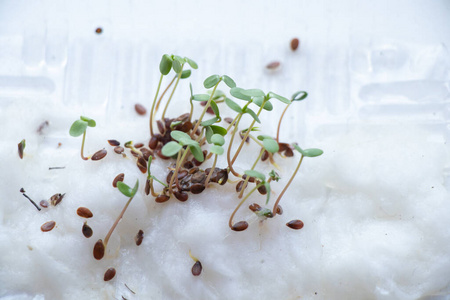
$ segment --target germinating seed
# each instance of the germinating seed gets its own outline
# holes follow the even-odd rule
[[[250,205],[249,204],[249,209],[254,212],[260,211],[262,208],[259,204],[255,203],[254,203]]]
[[[191,270],[193,275],[195,276],[199,276],[201,274],[202,270],[202,265],[200,261],[196,261]]]
[[[296,51],[298,49],[300,42],[298,38],[293,38],[290,43],[290,46],[292,51]]]
[[[144,174],[147,172],[147,164],[144,158],[142,157],[138,157],[137,163],[136,163],[141,172]]]
[[[135,108],[136,112],[140,115],[145,115],[146,113],[146,108],[142,105],[138,103],[139,104],[135,104]]]
[[[115,187],[117,187],[117,183],[120,181],[123,182],[124,178],[124,173],[121,173],[117,175],[114,179],[112,183],[113,187],[117,188]]]
[[[91,160],[95,161],[103,159],[107,154],[107,151],[104,149],[98,151],[92,155]]]
[[[62,200],[65,195],[66,194],[62,194],[58,193],[51,196],[50,201],[50,203],[54,206],[58,205]]]
[[[91,227],[88,224],[87,226],[87,222],[84,222],[83,226],[82,227],[82,231],[83,235],[87,238],[89,238],[93,235],[93,231]]]
[[[93,217],[93,214],[88,208],[84,207],[79,207],[77,210],[77,214],[81,217],[85,218],[89,218]]]
[[[303,228],[304,224],[301,220],[293,220],[289,222],[286,225],[292,229],[298,230],[302,228]]]
[[[144,237],[144,232],[141,230],[140,229],[135,237],[135,241],[137,246],[141,245],[142,242]]]
[[[110,268],[105,272],[104,277],[104,281],[109,281],[114,278],[116,274],[116,270],[114,268]]]
[[[100,260],[104,257],[105,249],[105,247],[103,241],[100,239],[95,243],[93,251],[93,255],[95,259]]]
[[[242,231],[248,228],[248,223],[245,221],[240,221],[236,223],[232,226],[232,228],[231,229],[235,231]]]
[[[54,228],[56,224],[55,221],[49,221],[45,223],[41,226],[41,231],[46,232],[50,231]]]
[[[116,146],[114,149],[114,152],[118,154],[122,154],[124,152],[124,148],[120,146]]]

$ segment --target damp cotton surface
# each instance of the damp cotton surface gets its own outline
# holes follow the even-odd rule
[[[434,138],[426,129],[413,126],[363,125],[350,126],[343,134],[325,136],[319,140],[307,139],[303,147],[318,147],[325,151],[319,158],[305,158],[298,175],[282,199],[283,215],[261,222],[247,207],[254,202],[264,205],[265,197],[254,194],[236,214],[235,221],[247,220],[251,226],[243,232],[232,232],[228,226],[228,219],[238,201],[233,183],[222,186],[213,185],[200,195],[191,195],[189,200],[183,203],[175,199],[159,205],[143,192],[145,177],[138,169],[132,156],[123,157],[114,153],[107,139],[148,143],[147,117],[140,117],[130,109],[118,122],[107,122],[99,115],[96,128],[88,128],[85,153],[89,155],[105,147],[109,154],[101,161],[83,161],[78,153],[82,138],[69,137],[68,130],[72,122],[80,116],[76,108],[54,105],[37,114],[35,104],[28,108],[19,99],[1,111],[0,120],[15,130],[6,132],[4,145],[1,149],[2,163],[0,230],[0,295],[6,299],[114,299],[220,299],[414,299],[440,293],[448,287],[450,275],[449,193],[444,186],[443,168],[448,162],[448,150],[443,140]],[[92,253],[95,242],[104,238],[128,199],[111,185],[114,178],[118,173],[125,173],[125,182],[131,186],[139,179],[139,190],[112,236],[105,257],[99,261],[95,260]],[[282,181],[273,185],[272,205],[300,159],[297,153],[293,158],[276,157]],[[22,186],[36,203],[57,193],[66,193],[60,205],[37,211],[19,191]],[[87,221],[95,233],[88,240],[80,231],[85,220],[75,213],[79,206],[89,207],[94,216]],[[236,163],[240,171],[248,168],[256,157],[257,147],[247,145]],[[168,163],[157,158],[152,166],[152,173],[164,181]],[[189,251],[202,262],[202,274],[196,278],[191,272],[194,262],[189,256]],[[291,230],[285,224],[292,219],[301,219],[305,225],[301,230]],[[21,161],[17,154],[17,144],[23,137],[27,143],[24,157]],[[39,226],[52,219],[57,225],[51,232],[42,232]],[[110,282],[103,282],[104,273],[111,266],[118,272]],[[140,246],[136,246],[134,238],[141,228],[145,238]],[[39,136],[35,131],[44,119],[50,123]],[[268,172],[274,167],[262,162],[261,167]],[[53,170],[48,167],[66,167]]]

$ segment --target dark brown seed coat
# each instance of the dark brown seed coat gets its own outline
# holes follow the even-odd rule
[[[141,148],[145,145],[142,143],[137,143],[133,146],[136,148]]]
[[[183,202],[187,201],[189,196],[188,195],[188,194],[184,192],[180,192],[176,191],[175,190],[174,195],[179,201]]]
[[[146,109],[144,106],[138,103],[136,105],[135,103],[135,108],[136,112],[140,115],[145,115],[147,110]]]
[[[240,221],[236,223],[232,226],[232,228],[231,229],[235,231],[242,231],[248,228],[248,223],[245,221]]]
[[[141,245],[142,242],[144,237],[144,232],[141,230],[140,229],[135,237],[135,241],[137,246]]]
[[[120,181],[123,182],[124,178],[124,173],[121,173],[117,175],[114,179],[112,183],[113,187],[117,188],[115,187],[117,187],[117,183]]]
[[[84,222],[83,226],[82,227],[82,231],[83,235],[87,238],[89,238],[93,235],[93,231],[91,227],[88,224],[87,226],[87,222]]]
[[[155,198],[155,202],[160,203],[162,203],[167,201],[171,198],[169,196],[162,194],[160,195]]]
[[[293,38],[290,43],[290,46],[292,51],[296,51],[298,49],[300,42],[298,38]]]
[[[77,214],[81,217],[85,218],[89,218],[93,217],[93,214],[88,208],[84,207],[79,207],[77,210]]]
[[[45,223],[41,226],[41,231],[46,232],[50,231],[54,228],[56,224],[55,221],[49,221]]]
[[[103,159],[107,154],[107,151],[104,149],[98,151],[92,155],[91,160],[95,161]]]
[[[100,239],[95,243],[93,251],[93,255],[95,259],[100,260],[104,257],[105,249],[104,243],[103,243],[102,239]]]
[[[124,148],[120,146],[116,146],[114,149],[114,152],[118,154],[122,154],[124,152]]]
[[[192,268],[192,270],[191,270],[193,275],[195,276],[199,276],[201,274],[202,270],[202,265],[200,261],[196,261]]]
[[[104,281],[108,281],[112,280],[115,276],[116,274],[116,270],[114,268],[110,268],[105,272],[104,277]]]
[[[262,208],[259,204],[255,203],[254,203],[250,205],[249,204],[249,209],[254,212],[260,211]]]
[[[292,229],[297,230],[301,229],[302,227],[303,229],[304,223],[302,221],[297,219],[298,220],[293,220],[285,224]]]
[[[147,164],[144,158],[143,157],[139,157],[137,161],[137,165],[140,171],[144,174],[147,172]]]
[[[155,150],[158,144],[158,138],[156,136],[152,136],[150,140],[148,145],[150,149],[154,150],[154,148]]]
[[[108,143],[112,146],[119,146],[120,144],[120,142],[116,140],[112,139],[107,141],[109,142]]]
[[[204,185],[200,183],[196,183],[196,184],[191,185],[190,190],[192,194],[199,194],[205,190],[205,186]]]

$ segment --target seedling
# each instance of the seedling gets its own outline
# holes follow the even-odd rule
[[[122,218],[125,212],[135,195],[138,189],[139,185],[139,180],[137,180],[133,188],[130,188],[128,185],[121,181],[117,182],[117,187],[120,192],[125,196],[129,198],[123,209],[114,223],[103,241],[102,240],[98,240],[94,247],[94,257],[99,260],[103,258],[105,249],[106,249],[109,240],[112,234],[119,222]]]
[[[84,161],[89,159],[89,157],[85,157],[83,154],[87,127],[95,127],[96,125],[96,121],[88,117],[80,116],[80,119],[75,121],[72,125],[69,131],[69,134],[74,137],[79,137],[77,136],[83,135],[81,147],[81,157]]]
[[[305,99],[308,95],[308,93],[304,91],[299,91],[295,93],[294,93],[291,98],[291,103],[288,104],[283,111],[280,117],[277,128],[277,132],[276,141],[279,142],[279,137],[281,125],[282,120],[287,110],[293,102],[297,101],[301,101]]]
[[[147,171],[147,179],[146,184],[145,191],[147,195],[151,192],[151,193],[154,197],[158,197],[160,195],[156,193],[155,193],[153,185],[153,180],[157,181],[159,183],[165,187],[168,188],[168,185],[161,181],[151,174],[151,169],[150,171],[152,160],[153,160],[153,156],[150,156],[148,160]]]

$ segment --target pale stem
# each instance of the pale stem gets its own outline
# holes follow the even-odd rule
[[[181,66],[181,70],[177,77],[177,80],[169,98],[167,101],[161,117],[162,120],[164,120],[165,114],[169,105],[170,102],[176,89],[181,77],[184,64]]]
[[[81,149],[81,157],[83,160],[87,160],[89,159],[88,157],[84,157],[83,153],[84,151],[85,138],[86,134],[86,129],[83,134]]]
[[[161,74],[160,79],[159,81],[157,90],[153,101],[150,113],[149,128],[150,126],[150,135],[153,136],[153,126],[152,126],[154,115],[153,111],[154,112],[157,96],[158,96],[161,85],[162,80],[163,78],[163,74]]]
[[[276,141],[279,142],[279,134],[282,120],[287,110],[290,105],[291,104],[288,104],[283,111],[282,115],[280,117],[279,124],[278,122],[277,132]]]
[[[217,88],[217,87],[221,81],[221,78],[214,87],[209,99],[207,103],[204,108],[200,117],[196,123],[194,128],[193,129],[191,133],[191,139],[198,128],[207,110],[207,109],[210,105],[212,99]]]
[[[118,217],[115,222],[106,236],[104,240],[104,243],[105,249],[107,245],[110,237],[115,229],[119,222],[122,218],[127,208],[131,202],[134,197],[135,196],[131,197],[130,198],[127,202],[122,211]]]
[[[163,92],[158,100],[157,105],[156,103],[156,107],[153,113],[153,118],[155,118],[155,116],[158,110],[159,110],[159,106],[164,96],[175,80],[175,79],[179,76],[175,75],[169,84]]]
[[[260,185],[257,185],[244,197],[235,209],[230,217],[229,222],[229,227],[232,228],[233,224],[233,219],[236,213],[241,206],[247,199]]]
[[[205,188],[206,188],[208,184],[213,172],[214,172],[217,160],[217,156],[219,155],[215,154],[213,164],[209,173],[205,181]]]

